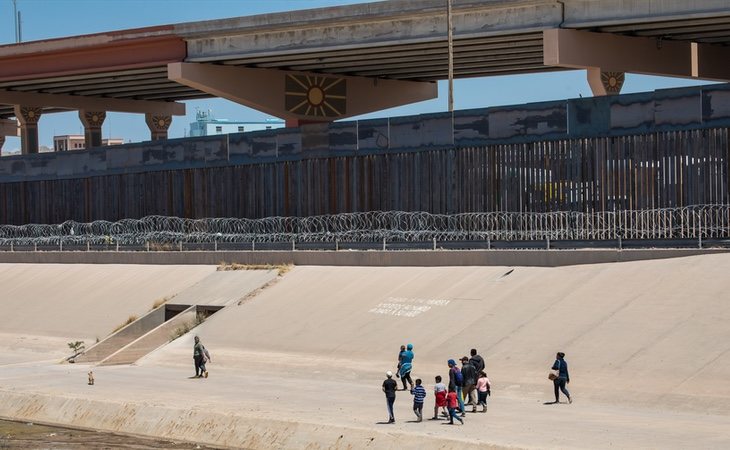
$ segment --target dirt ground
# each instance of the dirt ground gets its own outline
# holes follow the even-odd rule
[[[147,439],[101,432],[78,430],[66,428],[48,426],[24,422],[19,422],[0,420],[0,449],[55,449],[72,450],[133,449],[144,450],[167,449],[183,450],[190,449],[206,450],[214,448],[188,443],[181,443],[170,441]]]

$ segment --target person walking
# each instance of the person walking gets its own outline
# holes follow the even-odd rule
[[[413,389],[414,385],[410,375],[412,370],[412,362],[414,358],[413,346],[412,344],[408,344],[405,351],[401,352],[399,372],[400,377],[403,384],[403,390],[408,390],[407,383],[410,384],[410,389]]]
[[[474,366],[478,373],[485,371],[485,362],[483,358],[479,355],[478,354],[476,349],[471,349],[470,353],[471,355],[469,362]]]
[[[435,400],[434,413],[432,420],[438,420],[438,411],[440,407],[443,411],[443,415],[448,417],[447,409],[447,387],[442,381],[442,376],[435,376],[434,396]]]
[[[449,359],[447,362],[449,369],[449,390],[453,389],[456,392],[460,411],[463,417],[465,413],[462,393],[463,383],[463,376],[460,369],[456,366],[456,362],[452,359]]]
[[[415,380],[415,387],[410,391],[414,398],[413,410],[417,417],[417,422],[421,422],[423,419],[423,407],[426,395],[426,390],[422,385],[422,381],[420,378]]]
[[[475,413],[477,404],[476,399],[476,385],[478,373],[476,369],[469,361],[468,357],[464,356],[461,360],[462,364],[461,371],[463,378],[463,394],[465,401],[468,397],[468,405],[472,406],[472,413]]]
[[[491,393],[491,383],[487,376],[486,372],[481,371],[478,378],[476,388],[477,388],[478,400],[479,403],[483,408],[481,412],[483,413],[487,412],[487,400]]]
[[[395,423],[394,412],[394,403],[396,399],[396,391],[398,387],[396,381],[392,379],[393,373],[390,371],[386,371],[386,378],[382,385],[382,389],[385,394],[389,416],[389,420],[388,423]]]
[[[406,350],[406,346],[401,344],[397,359],[398,363],[397,362],[396,378],[400,378],[400,371],[402,359],[403,355]]]
[[[565,354],[559,351],[556,355],[556,359],[551,369],[557,372],[556,376],[553,380],[554,386],[555,404],[559,403],[559,391],[562,391],[567,398],[569,403],[573,403],[569,392],[566,386],[570,381],[568,369],[568,365],[564,358]]]
[[[195,367],[195,378],[207,377],[207,372],[205,362],[207,351],[200,340],[199,336],[194,336],[194,342],[193,355]]]
[[[449,418],[449,424],[454,425],[454,419],[457,419],[463,426],[464,420],[459,416],[456,412],[457,408],[460,404],[457,399],[458,394],[454,389],[450,388],[447,395],[447,399]]]

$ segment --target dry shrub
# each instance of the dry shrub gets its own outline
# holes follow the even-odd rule
[[[115,333],[123,328],[137,320],[139,318],[135,315],[130,315],[127,319],[126,321],[114,328],[111,334]]]
[[[277,270],[279,276],[283,275],[289,271],[293,268],[293,264],[281,264],[277,265],[267,264],[246,264],[230,263],[220,262],[217,268],[218,271],[226,271],[249,270]]]

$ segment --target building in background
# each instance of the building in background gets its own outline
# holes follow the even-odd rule
[[[189,136],[193,137],[246,132],[253,131],[258,131],[285,127],[285,121],[278,119],[266,119],[263,121],[233,121],[225,119],[215,119],[210,110],[206,111],[197,110],[196,115],[196,121],[191,123]]]
[[[54,136],[54,140],[53,151],[60,152],[58,151],[80,150],[86,148],[84,135],[62,135],[60,136]],[[102,139],[102,146],[115,145],[119,145],[124,143],[123,139],[119,138],[111,138],[107,139]]]

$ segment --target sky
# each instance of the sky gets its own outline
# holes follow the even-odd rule
[[[367,3],[362,0],[16,0],[21,15],[23,42],[29,41],[157,25],[254,15],[258,14],[360,3]],[[565,71],[539,74],[500,76],[454,80],[454,109],[478,108],[592,96],[584,71]],[[184,137],[195,117],[196,109],[211,110],[216,118],[240,121],[259,121],[269,117],[263,113],[222,99],[187,101],[187,117],[175,117],[169,131],[169,138]],[[150,139],[143,115],[108,113],[103,129],[103,137],[122,138],[126,141],[137,142]],[[84,134],[76,112],[45,114],[39,124],[39,144],[52,147],[53,135]],[[398,116],[443,111],[447,111],[447,84],[439,81],[439,95],[437,99],[377,112],[349,119]],[[706,84],[701,81],[627,74],[622,93],[642,92],[665,88]],[[0,44],[15,43],[13,0],[0,0]],[[12,151],[20,147],[19,138],[8,137],[2,152]]]

